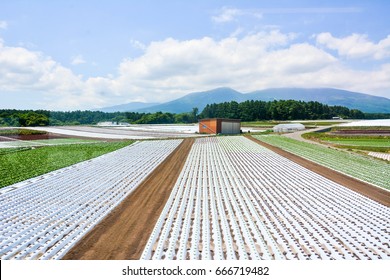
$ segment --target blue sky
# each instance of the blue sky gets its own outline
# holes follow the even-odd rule
[[[244,92],[273,87],[332,87],[356,91],[390,98],[390,27],[388,16],[390,9],[390,1],[221,1],[217,0],[181,1],[122,1],[116,0],[84,1],[0,0],[0,108],[68,110],[96,108],[135,101],[150,102],[162,102],[172,100],[194,91],[200,91],[226,86]]]

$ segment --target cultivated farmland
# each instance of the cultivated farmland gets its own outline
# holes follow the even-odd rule
[[[368,157],[334,149],[322,147],[318,145],[299,141],[281,136],[268,135],[266,136],[256,136],[254,137],[264,142],[278,147],[289,152],[297,155],[327,167],[361,180],[383,188],[390,189],[390,165],[385,163]]]
[[[388,191],[380,188],[384,204],[378,203],[337,183],[309,170],[315,164],[310,161],[308,169],[244,137],[243,136],[199,138],[195,140],[165,140],[138,142],[109,154],[3,188],[0,192],[0,259],[190,259],[390,259],[390,254],[390,212]],[[363,185],[371,192],[371,186],[358,180],[352,180]],[[338,173],[342,178],[352,178]],[[375,161],[387,166],[386,162]]]
[[[138,142],[132,145],[89,161],[80,163],[45,175],[4,188],[0,197],[0,253],[1,259],[59,259],[90,230],[127,196],[180,144],[182,140]]]
[[[389,161],[390,161],[390,153],[382,153],[374,152],[370,152],[368,155],[378,158],[383,159]]]
[[[103,142],[91,144],[81,144],[63,145],[47,146],[35,149],[27,148],[29,147],[19,148],[8,148],[0,149],[0,188],[34,177],[86,160],[111,152],[124,147],[134,142],[133,140],[126,140],[128,141],[114,142]],[[22,141],[26,142],[30,141]]]
[[[323,177],[243,137],[197,138],[169,199],[159,218],[142,255],[142,259],[381,259],[390,258],[389,242],[390,238],[388,225],[390,221],[390,209]]]

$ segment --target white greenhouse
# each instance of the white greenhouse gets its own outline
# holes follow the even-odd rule
[[[305,129],[305,126],[303,124],[297,123],[290,123],[288,124],[279,124],[273,127],[273,131],[279,133],[291,132],[303,130]]]

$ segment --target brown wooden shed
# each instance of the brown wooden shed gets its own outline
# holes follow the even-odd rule
[[[199,133],[212,134],[239,134],[241,130],[241,120],[239,119],[214,118],[213,118],[208,118],[210,119],[205,119],[199,120]]]

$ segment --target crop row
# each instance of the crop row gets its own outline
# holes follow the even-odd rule
[[[141,259],[381,259],[390,259],[388,225],[390,221],[390,212],[388,208],[327,179],[243,137],[198,138],[192,148],[177,182],[155,226],[142,255]]]
[[[26,149],[18,151],[14,149],[0,149],[0,188],[37,176],[83,161],[111,152],[124,147],[134,142],[135,141],[123,141],[119,142],[115,142],[87,144],[60,145],[58,146],[48,146],[35,149]],[[4,150],[15,152],[4,152]]]
[[[80,163],[64,169],[44,175],[28,182],[24,182],[5,188],[11,190],[0,195],[0,253],[1,259],[59,259],[91,229],[130,193],[180,144],[181,140],[174,140],[170,141],[156,141],[138,142],[132,145],[89,161]]]
[[[312,161],[345,174],[369,183],[385,188],[390,189],[390,165],[380,161],[362,155],[354,154],[349,152],[323,147],[318,145],[300,141],[280,136],[268,135],[266,136],[254,136],[258,139],[269,144],[276,146],[282,149],[305,158]]]
[[[43,135],[48,133],[46,131],[42,131],[27,129],[13,129],[3,128],[5,129],[0,129],[0,136],[11,136],[30,135]]]
[[[334,140],[332,139],[328,139],[325,141],[335,144],[349,146],[356,146],[375,147],[385,147],[390,148],[390,139],[341,139]]]
[[[368,155],[378,158],[390,161],[390,154],[388,153],[382,153],[374,152],[370,152]]]
[[[63,139],[55,139],[33,140],[22,140],[4,141],[0,142],[0,149],[10,148],[29,147],[50,146],[58,145],[85,144],[98,143],[99,141],[71,138],[65,138]]]

